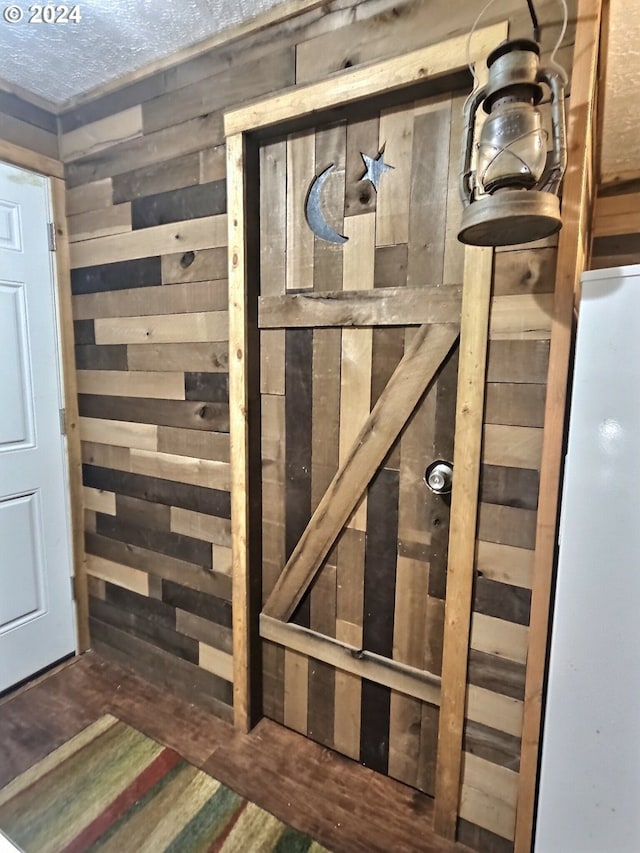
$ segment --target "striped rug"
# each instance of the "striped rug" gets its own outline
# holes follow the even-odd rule
[[[323,847],[188,763],[177,754],[107,714],[0,790],[0,829],[26,853],[83,853],[90,850],[106,853],[198,853],[208,851],[224,853],[328,853]]]

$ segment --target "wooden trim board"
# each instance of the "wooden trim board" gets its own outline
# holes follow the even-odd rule
[[[0,139],[0,160],[44,175],[62,180],[64,179],[64,166],[62,162],[47,156],[21,147]]]
[[[75,356],[70,278],[69,245],[65,204],[65,182],[59,178],[51,176],[50,181],[53,216],[56,235],[56,250],[55,255],[57,299],[59,319],[59,343],[61,354],[69,480],[71,538],[74,572],[74,593],[76,604],[78,651],[83,652],[90,648],[86,560],[84,538],[84,508],[81,446],[79,422],[77,378]]]
[[[449,286],[443,287],[406,287],[300,294],[271,297],[260,297],[259,302],[259,327],[264,329],[331,326],[350,327],[390,325],[416,325],[440,323],[458,323],[460,314],[461,286]]]
[[[531,849],[536,792],[543,688],[546,664],[552,580],[557,537],[559,494],[561,478],[573,319],[574,301],[580,285],[580,276],[587,264],[590,245],[590,218],[593,187],[589,182],[593,154],[594,110],[602,4],[602,0],[579,0],[571,95],[568,114],[568,162],[563,191],[563,227],[560,233],[557,259],[555,295],[553,309],[536,534],[524,711],[515,843],[515,853],[525,853]]]
[[[459,373],[458,378],[454,446],[454,478],[451,507],[445,613],[442,678],[447,687],[443,694],[439,725],[434,826],[438,833],[448,838],[455,838],[460,792],[462,745],[467,685],[467,665],[470,634],[483,416],[493,260],[493,249],[467,247],[465,251],[465,266],[461,321]]]
[[[250,729],[251,711],[250,670],[252,661],[250,643],[249,568],[250,564],[249,543],[249,494],[248,379],[246,365],[248,354],[247,307],[248,289],[245,242],[245,148],[243,135],[239,134],[226,140],[228,194],[229,320],[229,373],[231,470],[233,645],[234,651],[234,721],[236,726],[246,732]]]
[[[225,134],[229,136],[273,126],[294,119],[299,119],[336,106],[344,106],[397,91],[417,83],[455,73],[467,68],[467,36],[463,35],[383,62],[378,62],[336,75],[325,81],[289,89],[283,93],[225,113]],[[476,57],[485,57],[493,47],[506,37],[507,25],[503,22],[476,30],[471,40],[469,51],[472,61]]]
[[[294,624],[283,622],[262,613],[260,620],[260,632],[262,637],[348,673],[380,683],[393,690],[435,705],[440,703],[440,692],[441,678],[436,675],[379,655]]]

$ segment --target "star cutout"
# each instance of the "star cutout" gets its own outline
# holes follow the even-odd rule
[[[375,159],[361,152],[360,153],[366,167],[366,171],[361,180],[369,180],[373,185],[377,193],[378,191],[381,178],[384,173],[394,169],[394,167],[384,162],[384,151],[381,151]]]

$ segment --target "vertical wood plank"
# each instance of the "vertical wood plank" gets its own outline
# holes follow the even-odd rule
[[[468,649],[469,641],[480,465],[480,460],[493,254],[493,250],[475,247],[465,249],[465,268],[462,306],[456,418],[454,463],[455,476],[452,497],[442,678],[447,687],[442,696],[439,727],[434,824],[436,831],[447,838],[454,839],[459,800]]]
[[[384,162],[393,167],[393,171],[385,173],[382,177],[377,195],[377,224],[376,245],[385,246],[409,242],[409,215],[411,195],[412,147],[413,139],[413,111],[406,106],[382,111],[380,118],[379,139],[380,150],[384,147]],[[365,152],[374,158],[377,152]]]
[[[261,400],[262,428],[262,500],[263,506],[262,521],[263,555],[262,600],[265,601],[273,588],[286,561],[285,534],[285,467],[284,444],[286,439],[285,410],[284,395],[263,395]]]
[[[313,130],[290,135],[287,140],[287,170],[286,193],[287,198],[286,245],[286,291],[313,289],[314,236],[306,221],[304,208],[309,187],[315,175],[315,134]]]
[[[308,683],[309,659],[306,655],[285,648],[284,657],[284,725],[302,734],[307,734],[308,718]]]
[[[339,461],[341,464],[370,411],[371,391],[371,370],[373,334],[371,329],[344,329],[342,333],[342,347],[340,407]],[[364,532],[366,528],[366,500],[365,496],[348,523],[337,550],[337,607],[336,638],[360,647],[362,643],[364,568]],[[376,213],[372,212],[345,219],[345,233],[350,239],[344,246],[343,271],[343,289],[373,289]],[[335,678],[335,714],[334,719],[336,748],[353,758],[359,758],[360,750],[361,679],[346,673],[337,672]]]
[[[286,391],[285,400],[285,468],[286,560],[292,554],[311,517],[312,386],[313,378],[313,331],[309,329],[287,329],[286,333],[285,378]],[[310,600],[308,592],[303,598],[294,615],[294,622],[309,628]]]
[[[448,212],[443,209],[443,200],[446,196],[450,164],[449,149],[450,143],[451,99],[439,97],[416,105],[412,138],[409,223],[408,228],[409,243],[407,273],[407,286],[439,285],[442,280],[444,261],[446,223],[448,219]]]
[[[393,655],[394,613],[394,603],[396,595],[396,559],[397,553],[399,473],[382,467],[373,479],[369,487],[367,515],[367,535],[365,553],[363,635],[363,648],[389,658]],[[361,735],[361,762],[381,773],[387,774],[389,759],[390,713],[391,694],[388,689],[364,680],[362,686]]]
[[[393,656],[395,660],[435,672],[425,652],[427,648],[429,564],[427,560],[431,536],[428,492],[423,479],[424,470],[433,457],[437,383],[416,408],[403,433],[400,445],[400,461],[397,576],[396,584]],[[391,695],[389,769],[390,775],[416,787],[420,785],[419,770],[423,702],[395,692]],[[410,345],[416,330],[408,329],[405,333],[406,346]],[[403,552],[408,545],[416,553],[416,557],[405,557]]]
[[[462,211],[462,202],[460,198],[458,157],[454,157],[449,164],[449,170],[447,191],[444,259],[444,267],[442,280],[443,284],[455,284],[462,281],[464,272],[464,246],[458,241],[457,237]],[[450,152],[455,152],[459,148],[464,130],[463,108],[466,100],[466,96],[453,97],[451,104]]]
[[[287,207],[287,147],[286,140],[263,145],[260,149],[260,259],[261,263],[260,292],[262,296],[276,296],[284,294],[286,289]]]
[[[249,284],[246,253],[245,230],[246,226],[245,185],[246,154],[243,134],[228,137],[226,146],[227,166],[228,230],[229,252],[229,380],[231,455],[232,580],[234,672],[233,688],[234,702],[234,724],[242,730],[247,732],[251,726],[252,706],[250,670],[252,665],[250,620],[249,487],[249,430],[248,426],[249,380],[247,371],[248,345],[247,296]]]
[[[311,478],[311,500],[312,512],[316,507],[338,469],[339,436],[341,329],[315,329],[313,335],[313,384]],[[317,661],[312,661],[309,673],[309,736],[329,747],[333,746],[335,703],[335,670]],[[336,601],[337,549],[334,549],[310,591],[311,612],[310,627],[314,630],[335,637],[336,629]]]
[[[323,191],[322,200],[322,208],[325,219],[340,234],[344,234],[345,176],[346,144],[346,124],[342,124],[317,131],[315,143],[315,155],[316,171],[320,173],[333,164],[334,168]],[[314,258],[313,279],[315,292],[341,290],[342,283],[343,245],[328,242],[314,237]]]
[[[371,394],[371,369],[373,338],[372,330],[367,328],[345,329],[342,334],[342,362],[340,408],[340,459],[341,463],[370,412]],[[370,213],[345,219],[345,235],[350,239],[344,246],[343,275],[343,289],[348,290],[364,290],[373,289],[374,274],[376,213]],[[364,498],[348,524],[360,530],[366,530],[366,498]]]
[[[590,248],[590,217],[593,189],[588,180],[593,155],[594,110],[602,5],[601,0],[579,0],[571,94],[568,116],[568,162],[563,189],[563,226],[559,238],[549,360],[537,521],[525,694],[515,845],[515,853],[524,853],[530,849],[533,825],[540,731],[542,691],[545,670],[552,577],[555,554],[559,495],[571,346],[574,299],[579,292],[580,276],[586,265]]]
[[[344,212],[346,217],[376,211],[376,192],[370,183],[362,181],[365,169],[362,152],[374,157],[377,153],[379,121],[377,117],[369,119],[348,122],[346,137],[345,196]]]
[[[60,335],[66,422],[66,441],[68,454],[72,552],[74,572],[74,593],[76,601],[78,652],[86,651],[90,646],[86,562],[84,540],[84,516],[81,445],[79,431],[78,395],[73,333],[73,320],[70,281],[70,270],[65,197],[65,182],[59,178],[51,177],[50,183],[54,220],[57,237],[57,250],[55,254],[57,299],[59,315]]]
[[[262,603],[270,593],[286,561],[285,534],[285,383],[285,330],[262,330],[260,336],[261,442],[262,476]],[[260,294],[267,296],[280,296],[286,292],[287,185],[287,143],[283,140],[263,144],[260,148]],[[263,640],[261,644],[263,681],[263,710],[266,715],[280,723],[284,723],[285,651],[283,647]]]

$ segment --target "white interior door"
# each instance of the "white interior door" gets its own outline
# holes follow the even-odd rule
[[[75,628],[70,576],[72,571],[67,490],[66,459],[60,425],[60,382],[52,256],[48,244],[49,199],[47,178],[0,162],[0,690],[6,689],[75,650]]]

